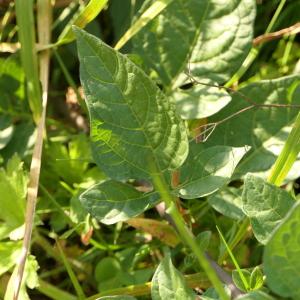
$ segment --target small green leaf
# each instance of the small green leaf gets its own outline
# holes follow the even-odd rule
[[[165,257],[159,265],[153,277],[152,282],[151,292],[152,300],[183,300],[181,299],[190,300],[194,300],[196,296],[192,290],[187,287],[185,280],[182,274],[174,267],[172,263],[169,255],[166,255]]]
[[[250,280],[250,289],[252,290],[256,290],[260,289],[263,286],[264,282],[264,278],[261,268],[257,266],[258,267],[255,267],[251,273]]]
[[[232,273],[232,278],[235,285],[241,290],[245,292],[247,292],[247,291],[239,273],[239,271],[235,270]],[[249,270],[245,269],[241,269],[240,272],[242,272],[243,276],[247,283],[250,288],[250,284],[251,272]]]
[[[253,232],[258,241],[264,244],[266,244],[275,228],[281,223],[284,217],[296,201],[285,191],[266,182],[262,179],[247,173],[245,180],[242,198],[243,202],[243,212],[249,217],[252,226]]]
[[[160,15],[153,20],[133,38],[135,49],[145,60],[145,64],[155,70],[158,74],[164,85],[179,86],[186,78],[182,73],[187,70],[188,62],[192,75],[213,79],[219,82],[225,82],[237,70],[245,58],[252,45],[253,22],[255,17],[255,0],[227,1],[222,1],[176,0],[171,3]]]
[[[22,246],[20,242],[14,242],[8,241],[10,242],[0,242],[0,258],[1,256],[0,265],[0,276],[2,275],[13,267],[21,253],[21,246]]]
[[[217,87],[201,85],[197,85],[192,88],[185,90],[181,90],[179,89],[172,94],[172,96],[176,103],[177,110],[183,119],[200,119],[205,118],[212,115],[216,113],[228,104],[231,100],[231,96],[225,91]],[[208,82],[203,80],[205,84]]]
[[[147,178],[151,176],[150,164],[155,164],[156,169],[162,172],[178,168],[184,161],[188,152],[188,146],[186,128],[175,112],[175,108],[161,91],[150,79],[145,73],[125,56],[114,50],[96,38],[79,29],[75,29],[77,40],[80,63],[80,75],[86,98],[87,104],[90,114],[92,146],[94,159],[101,169],[114,179],[135,178]]]
[[[206,196],[216,191],[227,183],[230,179],[236,166],[248,150],[248,147],[235,148],[224,146],[217,146],[201,151],[202,145],[194,143],[190,145],[190,152],[186,161],[180,171],[180,181],[181,183],[175,191],[179,196],[185,199],[188,199]]]
[[[245,215],[242,210],[242,189],[238,189],[233,187],[224,187],[217,192],[219,193],[216,193],[208,197],[208,203],[217,211],[225,216],[229,217],[230,218],[239,220],[244,219]]]
[[[267,283],[270,289],[277,294],[283,297],[290,297],[296,300],[300,299],[300,288],[299,284],[300,272],[300,237],[299,233],[300,223],[300,202],[297,202],[274,232],[271,237],[265,248],[263,258],[264,272],[266,276]]]
[[[115,181],[110,180],[93,186],[81,194],[79,198],[84,208],[94,217],[104,224],[113,224],[121,221],[125,221],[140,214],[149,208],[155,205],[159,200],[159,196],[157,192],[144,193],[138,191],[130,185]]]
[[[23,169],[23,164],[17,155],[15,155],[7,162],[6,170],[0,168],[0,192],[1,196],[0,207],[0,220],[5,222],[5,225],[10,228],[10,232],[11,231],[19,227],[24,223],[25,219],[25,200],[27,188],[27,183],[28,179]]]

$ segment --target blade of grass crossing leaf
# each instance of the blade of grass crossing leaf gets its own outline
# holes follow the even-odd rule
[[[298,113],[295,123],[287,139],[283,148],[274,165],[271,170],[268,180],[271,183],[275,185],[280,186],[295,162],[299,153],[300,149],[300,113]]]
[[[263,44],[261,44],[256,48],[252,48],[245,60],[240,68],[226,84],[225,87],[229,87],[231,86],[238,81],[244,75],[251,65],[256,58]],[[265,34],[270,33],[274,26],[286,2],[286,0],[281,0],[269,24],[265,32]]]
[[[56,242],[56,244],[59,250],[63,262],[68,274],[73,285],[79,300],[83,300],[86,299],[85,295],[78,281],[76,276],[71,267],[63,251],[63,250],[58,242]]]
[[[22,250],[19,260],[16,267],[18,269],[16,274],[13,294],[14,300],[18,300],[22,280],[27,256],[29,252],[34,219],[38,190],[43,142],[43,137],[45,126],[46,110],[48,95],[48,88],[49,66],[50,58],[49,49],[40,54],[40,78],[42,85],[43,92],[42,97],[42,113],[38,123],[36,140],[35,142],[31,164],[29,178],[29,182],[27,192],[27,199],[25,221],[25,229]],[[39,41],[47,45],[50,41],[50,32],[52,17],[51,0],[39,0],[37,3],[37,7],[39,35]],[[35,69],[36,75],[38,78],[38,69]],[[38,95],[37,91],[33,90],[34,94]],[[35,51],[34,45],[31,51]],[[35,34],[33,26],[33,37]],[[39,81],[38,83],[38,87],[40,90]],[[31,88],[37,88],[35,85]]]
[[[140,16],[125,33],[117,43],[114,48],[117,50],[121,49],[130,39],[146,25],[153,19],[170,4],[173,0],[157,0]]]
[[[34,26],[33,5],[33,1],[31,0],[26,1],[20,0],[16,0],[16,13],[18,29],[19,40],[21,44],[21,57],[22,63],[26,77],[27,83],[27,93],[29,104],[33,114],[34,119],[37,124],[41,116],[42,107],[41,106],[41,92],[39,79],[38,72],[38,60],[37,55],[35,49],[35,30]]]
[[[83,28],[94,19],[97,17],[97,16],[106,5],[108,1],[109,0],[90,0],[86,7],[77,15],[76,15],[74,19],[71,20],[60,35],[55,45],[59,45],[63,44],[68,43],[74,40],[75,38],[74,34],[72,30],[72,25],[75,25],[80,28]]]
[[[249,286],[247,281],[238,264],[234,256],[225,239],[222,233],[218,227],[217,225],[216,227],[222,241],[224,244],[232,260],[232,261],[236,268],[243,283],[246,290],[249,290]]]

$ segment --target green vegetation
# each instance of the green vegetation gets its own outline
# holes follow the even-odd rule
[[[164,300],[200,299],[207,300],[266,300],[299,299],[300,261],[299,191],[300,177],[300,52],[299,36],[300,0],[230,0],[226,1],[204,0],[62,0],[0,1],[0,299],[9,300],[47,299],[62,300],[104,299],[127,300],[141,299]]]

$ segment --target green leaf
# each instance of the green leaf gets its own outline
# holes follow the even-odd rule
[[[166,255],[159,265],[152,279],[151,295],[153,300],[183,300],[181,299],[190,300],[194,300],[196,296],[192,290],[187,287],[185,280],[182,274],[173,266],[169,255]]]
[[[164,11],[137,34],[133,41],[135,45],[135,49],[144,59],[146,64],[157,72],[164,85],[170,86],[177,86],[186,80],[186,76],[183,76],[183,72],[187,70],[188,62],[192,75],[213,79],[218,82],[225,82],[237,70],[245,58],[251,47],[252,41],[253,23],[255,16],[255,1],[251,0],[210,1],[188,0],[178,0],[172,2]]]
[[[257,240],[263,244],[267,243],[274,229],[281,223],[283,219],[295,202],[295,200],[284,190],[266,182],[262,179],[247,173],[245,180],[242,198],[243,202],[243,211],[249,218],[252,226],[253,232]]]
[[[217,211],[225,216],[229,217],[230,218],[239,220],[244,219],[245,215],[242,210],[242,199],[241,195],[243,190],[232,187],[225,187],[221,189],[220,188],[219,192],[212,195],[208,197],[208,203]]]
[[[200,119],[205,118],[212,115],[216,113],[224,107],[231,101],[231,97],[226,91],[222,90],[218,87],[201,85],[200,84],[186,90],[177,89],[172,95],[175,100],[178,113],[180,114],[183,119]],[[205,84],[208,82],[203,80]]]
[[[22,246],[20,242],[14,242],[8,241],[10,242],[0,242],[0,258],[1,256],[0,265],[0,276],[2,275],[13,267],[21,253],[21,246]]]
[[[0,116],[0,150],[4,148],[8,144],[12,137],[14,129],[14,126],[12,125],[12,121],[9,117],[4,115],[5,116]]]
[[[232,273],[232,278],[235,285],[241,290],[245,292],[247,292],[247,291],[239,273],[237,270],[234,270]],[[242,272],[243,275],[245,279],[248,284],[248,286],[250,286],[250,282],[251,272],[249,270],[245,269],[241,269],[240,272]]]
[[[248,145],[252,148],[235,170],[234,178],[239,178],[249,172],[254,173],[259,173],[268,172],[271,167],[274,163],[284,144],[298,111],[296,108],[272,108],[260,108],[249,110],[236,116],[225,122],[217,126],[206,142],[202,147],[207,148],[213,145],[228,145],[234,147],[240,147],[244,145]],[[259,104],[300,104],[300,99],[299,76],[289,76],[271,80],[265,80],[251,84],[238,91],[243,94],[249,99]],[[209,119],[209,123],[219,121],[233,114],[250,105],[242,96],[237,93],[232,96],[232,100],[226,107]],[[295,164],[295,178],[299,176],[298,170]]]
[[[11,231],[19,227],[24,223],[25,217],[25,200],[27,189],[27,177],[23,169],[23,164],[17,155],[15,155],[7,162],[6,170],[0,168],[0,192],[1,196],[0,207],[0,220],[4,222],[6,226],[10,228],[10,232]]]
[[[121,221],[125,221],[140,214],[154,205],[159,202],[159,195],[155,192],[146,193],[140,192],[131,186],[117,181],[110,180],[93,186],[81,194],[79,198],[84,208],[94,217],[104,224],[113,224]]]
[[[174,107],[160,90],[149,78],[144,72],[126,57],[111,48],[96,38],[79,29],[75,29],[77,38],[80,63],[80,75],[85,94],[88,107],[90,114],[92,146],[94,159],[101,169],[114,179],[126,178],[147,177],[151,176],[150,164],[154,164],[157,169],[162,172],[178,168],[185,160],[188,150],[187,136],[184,124],[176,115]]]
[[[194,143],[190,145],[190,151],[187,159],[180,171],[180,181],[181,183],[175,191],[177,195],[185,199],[189,199],[206,196],[216,191],[227,183],[230,179],[236,166],[248,150],[247,147],[234,148],[226,146],[215,146],[202,151],[202,144]]]
[[[271,237],[264,250],[263,260],[264,270],[269,288],[277,294],[283,297],[290,297],[296,300],[300,298],[300,288],[299,284],[300,272],[300,242],[299,228],[300,226],[300,202],[296,202],[296,203],[276,230]]]
[[[259,266],[255,267],[251,273],[250,280],[250,286],[251,290],[255,290],[259,289],[263,286],[264,282],[263,273]]]
[[[39,285],[38,280],[38,276],[37,271],[39,268],[39,266],[34,256],[30,255],[29,255],[26,261],[25,267],[24,274],[21,285],[20,292],[18,299],[21,300],[30,300],[26,290],[26,286],[31,289],[35,288]],[[18,269],[18,265],[16,265],[8,283],[6,290],[5,297],[4,295],[4,300],[9,300],[13,299],[14,285],[16,281],[17,273]]]

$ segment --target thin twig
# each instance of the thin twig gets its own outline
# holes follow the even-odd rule
[[[230,93],[233,93],[238,95],[250,105],[243,108],[238,111],[233,113],[230,115],[219,121],[214,122],[205,124],[197,127],[192,130],[201,132],[194,138],[198,142],[206,142],[217,126],[249,110],[256,108],[300,108],[300,105],[294,104],[264,104],[258,103],[254,101],[241,92],[232,88],[214,84],[212,83],[201,82],[194,78],[191,74],[190,68],[188,63],[188,69],[185,73],[188,78],[192,84],[199,85],[197,84],[211,87],[215,87],[220,89],[224,89]]]
[[[300,22],[297,23],[291,26],[280,30],[275,32],[269,33],[264,34],[257,37],[253,40],[253,46],[257,46],[263,43],[271,41],[277,39],[281,38],[283,36],[287,35],[291,35],[296,34],[300,32]]]

